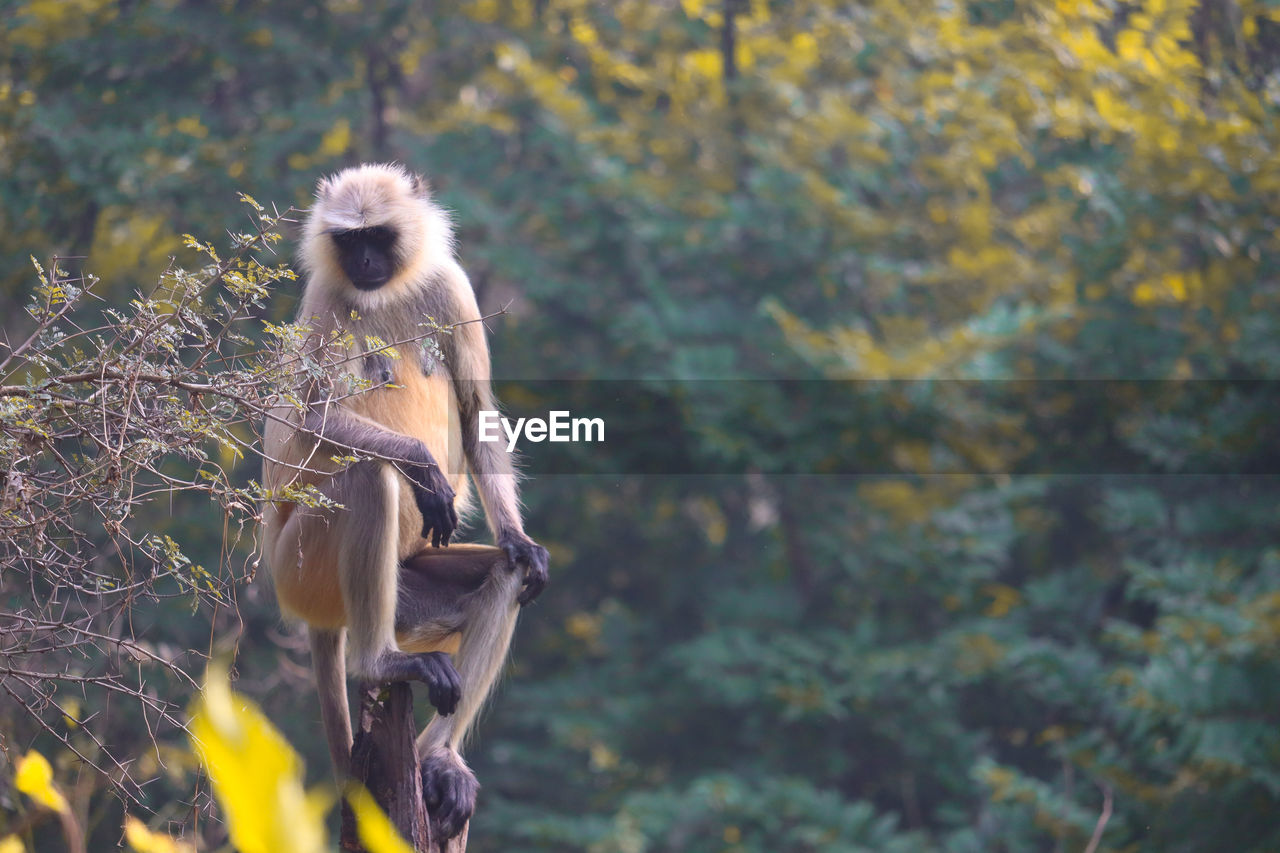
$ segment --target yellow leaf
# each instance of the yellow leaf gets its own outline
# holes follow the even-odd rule
[[[482,23],[491,23],[497,20],[500,13],[499,4],[496,0],[478,0],[469,4],[465,4],[465,10],[469,17]]]
[[[1134,287],[1132,295],[1132,300],[1134,304],[1143,306],[1152,304],[1159,301],[1159,293],[1155,287],[1149,282],[1141,282]]]
[[[1143,34],[1135,30],[1130,29],[1120,32],[1116,37],[1116,45],[1119,56],[1127,61],[1134,61],[1140,58],[1144,50],[1145,40]]]
[[[333,157],[344,153],[350,145],[351,135],[350,123],[346,118],[338,120],[330,130],[322,137],[318,153],[324,157]]]
[[[615,768],[619,761],[619,756],[603,743],[596,742],[590,745],[589,752],[591,769],[598,771],[607,771]]]
[[[11,835],[0,840],[0,853],[25,853],[25,847],[19,838]]]
[[[254,30],[246,36],[246,42],[253,46],[265,48],[270,47],[273,42],[273,35],[270,29],[263,27]]]
[[[963,673],[971,674],[988,670],[1006,656],[1006,649],[991,636],[983,633],[974,633],[957,637],[958,653],[955,666]]]
[[[712,49],[702,49],[688,53],[686,60],[691,68],[704,77],[717,79],[723,75],[723,57],[719,51]]]
[[[1132,126],[1127,109],[1113,97],[1110,91],[1104,88],[1099,88],[1093,94],[1094,103],[1100,118],[1110,126],[1120,130],[1129,130]]]
[[[818,42],[812,34],[805,32],[798,34],[791,39],[789,53],[792,63],[799,69],[807,69],[817,62],[819,55]]]
[[[1182,273],[1175,272],[1167,274],[1164,278],[1164,284],[1170,296],[1177,301],[1186,301],[1188,293],[1186,278]]]
[[[983,592],[993,598],[985,611],[985,615],[991,618],[1003,618],[1021,603],[1021,595],[1019,591],[1005,584],[992,583],[984,585]]]
[[[570,27],[570,31],[573,38],[580,43],[589,46],[596,44],[599,40],[598,36],[594,27],[586,20],[580,16],[576,16],[571,20]]]
[[[181,133],[198,138],[204,138],[208,136],[209,130],[195,115],[178,119],[175,123],[174,128]]]
[[[69,806],[65,798],[53,785],[52,769],[48,761],[39,753],[32,750],[19,760],[16,770],[15,784],[18,789],[46,808],[65,814],[69,813]]]
[[[130,846],[138,853],[195,853],[194,846],[174,839],[163,833],[154,832],[134,816],[126,816],[124,831],[126,838]]]
[[[345,795],[353,810],[357,823],[357,834],[362,845],[368,849],[369,853],[414,853],[413,848],[406,843],[366,789],[354,783],[348,786]]]
[[[227,818],[232,844],[243,853],[319,853],[327,849],[323,819],[329,804],[326,797],[303,791],[301,759],[254,704],[232,692],[225,671],[211,667],[201,696],[193,710],[189,731],[194,749],[208,771],[216,797]]]

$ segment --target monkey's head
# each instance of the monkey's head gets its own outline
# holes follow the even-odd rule
[[[315,204],[306,222],[300,256],[301,265],[308,274],[310,285],[324,288],[356,307],[370,308],[383,305],[425,281],[435,269],[452,258],[452,233],[446,214],[432,200],[426,181],[397,165],[369,164],[345,170],[318,182]]]

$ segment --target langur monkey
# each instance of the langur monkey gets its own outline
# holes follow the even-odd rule
[[[326,738],[340,779],[349,769],[352,732],[346,689],[347,660],[355,677],[372,682],[412,679],[425,682],[437,714],[417,739],[425,796],[435,831],[452,838],[471,817],[478,784],[458,752],[505,660],[519,607],[533,600],[548,582],[548,552],[524,533],[511,456],[497,444],[478,441],[478,413],[497,408],[490,386],[490,356],[472,285],[454,257],[451,226],[423,179],[393,165],[363,165],[320,181],[303,233],[299,264],[307,276],[298,317],[309,329],[309,345],[330,357],[329,367],[306,371],[298,404],[274,410],[265,429],[264,486],[271,498],[264,509],[263,550],[283,613],[308,625]],[[497,546],[449,544],[467,497],[469,469]],[[426,346],[428,318],[451,331]],[[332,502],[300,501],[294,489],[312,489]]]

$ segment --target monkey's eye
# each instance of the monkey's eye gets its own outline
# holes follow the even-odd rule
[[[377,226],[369,228],[345,230],[333,232],[332,236],[339,249],[350,250],[365,246],[389,253],[395,242],[395,232],[390,228],[383,226]]]

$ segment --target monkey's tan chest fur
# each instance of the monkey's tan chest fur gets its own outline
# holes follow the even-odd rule
[[[384,386],[355,395],[346,404],[353,410],[395,431],[423,441],[443,469],[457,495],[456,503],[460,512],[466,507],[468,479],[460,425],[456,417],[457,401],[449,374],[440,364],[424,369],[422,355],[412,344],[396,348],[401,357],[379,361],[381,369],[390,373],[390,381]],[[421,517],[408,487],[400,491],[400,557],[404,558],[421,550]]]

